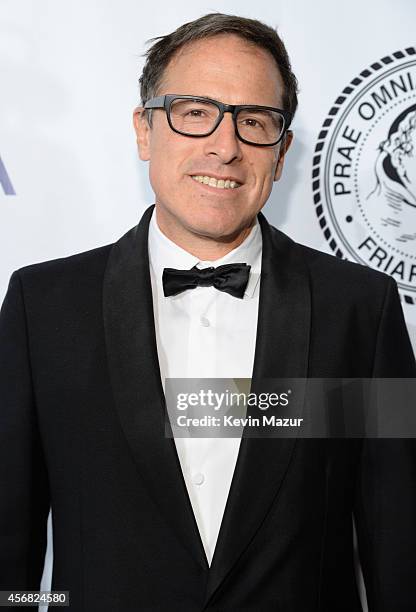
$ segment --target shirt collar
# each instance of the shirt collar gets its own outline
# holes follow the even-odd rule
[[[169,239],[160,229],[156,220],[156,208],[154,208],[149,226],[148,242],[149,260],[159,288],[162,284],[162,276],[164,267],[170,267],[178,269],[190,269],[196,265],[200,268],[212,266],[217,267],[224,264],[233,263],[246,263],[251,266],[249,278],[245,292],[244,298],[253,298],[260,279],[261,268],[262,240],[261,230],[257,216],[255,223],[250,232],[241,244],[221,258],[211,261],[201,260],[185,250]]]

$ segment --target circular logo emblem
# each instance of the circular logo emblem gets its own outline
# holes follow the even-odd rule
[[[323,124],[316,146],[313,162],[313,192],[317,215],[325,237],[336,255],[374,268],[389,274],[396,280],[402,296],[407,303],[416,304],[416,49],[412,47],[385,57],[361,72],[342,92],[335,102]]]

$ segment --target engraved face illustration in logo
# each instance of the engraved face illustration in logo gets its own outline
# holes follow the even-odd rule
[[[386,139],[380,142],[377,157],[374,164],[375,180],[375,188],[368,194],[367,199],[371,204],[374,213],[374,205],[378,210],[378,216],[381,229],[390,227],[389,235],[395,240],[402,243],[416,240],[416,104],[399,113],[391,125]]]

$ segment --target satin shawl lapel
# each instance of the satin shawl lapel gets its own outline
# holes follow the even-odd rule
[[[259,217],[262,233],[263,247],[257,335],[251,391],[260,392],[259,381],[266,378],[306,378],[308,369],[311,304],[308,270],[295,243],[268,223],[260,212]],[[261,525],[282,485],[297,439],[275,439],[247,438],[243,436],[236,467],[210,571],[205,603],[207,606],[212,597],[247,547]]]
[[[140,474],[157,506],[161,511],[181,542],[204,570],[209,568],[183,477],[174,441],[165,437],[164,422],[164,395],[160,374],[155,333],[148,251],[148,226],[154,206],[150,206],[145,212],[139,224],[114,244],[110,253],[104,279],[103,294],[103,309],[107,354],[114,399],[117,413]]]

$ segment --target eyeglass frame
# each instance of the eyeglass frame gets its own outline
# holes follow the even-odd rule
[[[285,134],[289,129],[293,116],[290,111],[269,106],[253,105],[235,105],[225,104],[219,101],[206,97],[176,94],[166,94],[152,98],[146,102],[143,108],[146,110],[161,109],[165,110],[168,122],[171,129],[178,134],[191,137],[205,137],[209,136],[217,129],[223,118],[225,112],[231,112],[233,120],[236,136],[242,142],[253,146],[264,147],[269,147],[274,146],[281,142]],[[213,128],[208,133],[202,134],[191,134],[183,132],[174,127],[171,120],[171,110],[172,102],[177,98],[194,100],[213,103],[219,110],[219,114]],[[269,110],[279,112],[283,117],[285,124],[281,134],[277,141],[269,144],[255,143],[247,140],[240,135],[237,125],[237,116],[241,109],[252,109]]]

